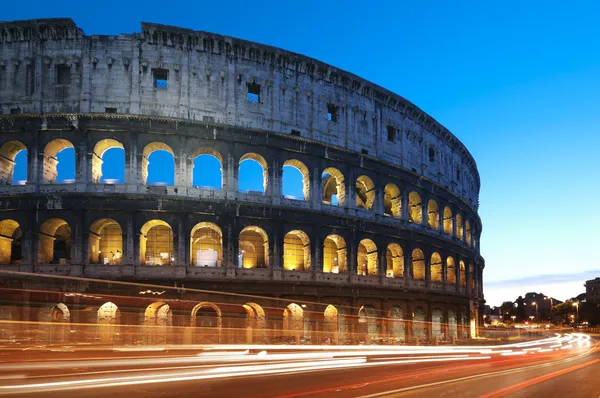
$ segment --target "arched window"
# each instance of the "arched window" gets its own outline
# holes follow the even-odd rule
[[[390,183],[385,186],[384,201],[384,205],[385,215],[387,215],[396,218],[401,218],[401,194],[399,188],[394,184]]]
[[[222,156],[215,149],[209,148],[199,148],[194,153],[192,157],[193,159],[192,182],[193,186],[203,189],[221,190],[223,186],[223,173],[222,169],[223,161]]]
[[[441,256],[436,252],[434,252],[431,257],[430,272],[431,270],[431,281],[434,282],[442,282],[443,274],[443,266]]]
[[[451,236],[453,232],[453,218],[451,209],[447,206],[444,209],[444,233]]]
[[[470,222],[468,219],[465,224],[466,241],[468,245],[471,245],[472,238],[471,231],[471,227]]]
[[[375,186],[371,178],[363,175],[357,178],[356,183],[356,208],[372,209],[374,204],[375,196]]]
[[[246,334],[246,343],[254,343],[263,344],[267,342],[266,340],[267,324],[264,309],[256,303],[249,302],[243,305],[246,312],[245,322]],[[250,332],[251,336],[247,336]]]
[[[166,266],[171,265],[175,260],[173,256],[173,234],[170,225],[161,220],[152,220],[145,223],[141,229],[140,242],[140,262],[144,265],[158,265]]]
[[[447,276],[446,276],[448,284],[452,285],[456,284],[456,266],[453,257],[448,257],[447,260],[447,267],[446,272]]]
[[[359,330],[361,335],[365,337],[364,342],[366,344],[377,341],[379,334],[379,329],[377,321],[377,312],[373,306],[369,305],[365,305],[360,308],[358,314]]]
[[[245,268],[268,268],[268,257],[269,249],[268,236],[264,230],[255,226],[249,226],[242,230],[239,236],[239,243],[238,266]]]
[[[442,338],[442,326],[444,323],[443,315],[443,311],[442,310],[438,308],[434,308],[432,311],[432,337],[435,338]]]
[[[13,264],[20,264],[22,255],[21,242],[21,237],[22,233],[19,225],[15,220],[0,220],[0,264],[4,265]]]
[[[298,199],[309,200],[310,196],[310,188],[309,190],[310,182],[309,171],[305,164],[301,161],[292,159],[293,160],[286,160],[283,165],[282,180],[282,193],[284,197],[291,199]]]
[[[301,340],[304,336],[304,316],[302,307],[295,303],[291,303],[284,309],[283,316],[283,332],[284,336],[289,337],[294,339],[296,343],[300,343]]]
[[[45,221],[40,227],[38,255],[38,262],[41,264],[66,264],[70,262],[71,258],[71,229],[68,223],[62,219],[52,218]]]
[[[343,174],[337,168],[326,168],[322,174],[322,203],[337,206],[342,206],[345,201],[345,183]]]
[[[18,141],[8,141],[0,147],[0,185],[22,185],[26,183],[27,179],[27,165],[28,161],[27,156],[27,150],[24,144]]]
[[[414,249],[412,253],[412,262],[413,280],[420,281],[425,281],[425,260],[423,252],[419,249]]]
[[[435,230],[439,230],[439,208],[437,202],[434,200],[429,200],[428,205],[428,223],[430,227],[431,228]]]
[[[460,271],[460,285],[462,288],[466,288],[466,276],[465,263],[462,261],[459,262]]]
[[[191,254],[190,258],[193,265],[197,266],[212,267],[218,267],[222,266],[222,231],[216,224],[208,222],[202,222],[195,225],[191,232],[191,245],[190,243]]]
[[[174,186],[175,170],[174,152],[171,147],[166,144],[159,142],[154,142],[149,144],[144,148],[141,168],[143,184],[164,186]]]
[[[266,160],[262,156],[255,153],[247,153],[240,158],[239,164],[238,187],[239,192],[248,193],[257,193],[266,194],[268,182],[268,169]]]
[[[423,220],[422,207],[422,203],[420,195],[416,192],[411,192],[409,195],[409,222],[417,224],[422,224]]]
[[[427,334],[427,328],[425,316],[425,310],[419,306],[414,308],[413,329],[413,337],[418,339],[422,341],[426,338]]]
[[[96,183],[113,184],[121,184],[125,183],[125,153],[123,144],[113,139],[103,139],[96,144],[93,151],[92,162],[92,182]]]
[[[469,271],[470,281],[469,286],[470,284],[470,289],[473,290],[475,289],[477,276],[475,273],[475,268],[473,264],[471,262],[469,265]]]
[[[346,242],[341,236],[333,234],[326,237],[324,241],[324,246],[323,251],[324,255],[323,272],[330,273],[347,273],[347,253]]]
[[[403,343],[405,340],[405,329],[404,312],[402,308],[398,306],[394,306],[389,310],[388,315],[390,319],[391,325],[391,337],[394,343]]]
[[[463,240],[464,236],[463,231],[463,223],[461,214],[456,214],[456,237],[461,240]]]
[[[51,140],[45,147],[43,155],[44,162],[43,173],[43,181],[46,183],[73,183],[75,180],[75,171],[76,167],[75,150],[72,143],[62,138]]]
[[[217,305],[213,303],[204,302],[196,305],[192,310],[191,316],[192,318],[192,326],[208,328],[220,328],[222,325],[222,313],[220,309]]]
[[[404,278],[404,256],[403,251],[400,245],[396,243],[390,243],[387,248],[386,256],[387,264],[386,272],[386,276],[396,278]]]
[[[357,259],[357,275],[378,275],[378,254],[377,247],[373,241],[369,239],[364,239],[359,242],[358,248]]]
[[[91,264],[121,264],[123,255],[122,240],[122,230],[119,224],[112,219],[104,218],[96,221],[91,225],[89,233],[89,258]]]
[[[294,230],[287,233],[284,238],[284,253],[283,265],[285,270],[308,271],[310,268],[310,240],[305,232],[298,230]]]

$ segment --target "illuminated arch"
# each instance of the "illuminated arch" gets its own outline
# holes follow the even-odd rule
[[[334,234],[325,237],[323,251],[324,255],[323,272],[330,273],[347,273],[347,249],[345,240],[341,236]]]
[[[173,233],[169,224],[164,221],[155,219],[147,222],[143,225],[140,231],[140,263],[143,265],[171,265],[174,260],[173,255]]]
[[[311,263],[310,250],[310,241],[307,234],[300,230],[293,230],[284,235],[284,245],[283,252],[284,256],[283,263],[284,270],[292,270],[309,271]]]
[[[425,310],[420,306],[414,307],[413,328],[413,338],[417,338],[422,341],[426,339],[427,335],[426,316]]]
[[[453,217],[451,209],[447,206],[444,209],[444,233],[448,235],[452,236],[453,230]]]
[[[90,227],[89,234],[89,243],[88,247],[90,263],[95,264],[121,264],[123,255],[122,238],[122,230],[119,224],[114,219],[104,218],[95,221]]]
[[[375,198],[375,187],[374,183],[370,177],[363,175],[357,178],[355,186],[356,188],[356,208],[372,209],[374,204]]]
[[[459,269],[460,285],[462,288],[466,288],[466,276],[465,263],[462,261],[460,261],[459,264]]]
[[[404,278],[404,254],[402,248],[399,244],[395,243],[391,243],[387,245],[386,258],[387,265],[386,270],[386,276],[396,278]]]
[[[465,225],[465,227],[466,241],[468,245],[471,245],[472,240],[472,236],[471,233],[472,233],[471,229],[471,225],[469,220],[466,220]]]
[[[141,175],[143,184],[148,184],[149,171],[150,157],[154,152],[159,151],[164,151],[170,154],[172,158],[172,163],[168,165],[168,166],[172,166],[173,171],[172,174],[174,180],[175,169],[174,160],[175,155],[173,149],[168,145],[164,143],[160,142],[153,142],[146,145],[142,153]],[[155,182],[158,184],[168,184],[167,180],[160,182]],[[167,166],[164,162],[161,162],[160,167],[162,168]]]
[[[456,214],[456,237],[461,240],[464,240],[463,227],[463,220],[461,214]]]
[[[456,267],[455,262],[453,257],[448,257],[447,260],[447,264],[446,273],[447,283],[452,285],[456,284]]]
[[[27,154],[27,149],[25,145],[18,141],[10,141],[3,144],[0,148],[0,185],[5,185],[14,184],[17,182],[14,178],[14,172],[16,164],[16,157],[21,151],[25,151]]]
[[[163,326],[172,325],[172,313],[169,305],[164,302],[154,302],[149,305],[146,308],[144,315],[144,324],[151,326]]]
[[[37,319],[41,322],[63,322],[67,323],[70,322],[70,311],[67,306],[63,303],[56,303],[43,306],[38,312]]]
[[[458,336],[456,311],[452,309],[448,310],[448,327],[449,337],[452,338],[452,337],[457,338]]]
[[[124,151],[124,147],[122,143],[116,140],[112,139],[103,139],[96,143],[93,150],[92,159],[92,171],[91,179],[93,183],[100,183],[105,173],[103,169],[103,165],[104,161],[103,157],[106,152],[113,149],[120,149],[123,151],[122,156],[122,165],[118,165],[123,168],[123,175],[125,178],[125,174],[124,170],[125,166]],[[115,182],[118,180],[116,179],[111,179],[109,180],[104,181]]]
[[[437,252],[434,252],[431,257],[430,271],[431,273],[431,281],[434,282],[440,282],[441,284],[443,277],[443,265],[441,257]]]
[[[191,265],[209,267],[221,267],[223,262],[222,241],[222,231],[216,224],[209,222],[202,222],[197,224],[193,227],[190,235]]]
[[[296,170],[301,174],[302,178],[302,184],[303,200],[310,200],[310,178],[309,171],[306,165],[302,162],[295,159],[291,159],[287,160],[283,163],[282,182],[282,186],[283,190],[282,192],[284,196],[292,196],[293,191],[293,187],[290,187],[290,180],[292,176],[286,175],[286,168],[292,168]]]
[[[420,281],[425,281],[425,258],[422,250],[418,249],[413,249],[412,256],[412,262],[413,280]]]
[[[300,343],[301,340],[304,336],[304,312],[301,306],[295,303],[291,303],[284,309],[283,316],[283,334],[294,339],[296,343]]]
[[[338,169],[331,167],[324,169],[322,176],[322,203],[332,205],[342,206],[345,202],[345,182],[343,174]]]
[[[239,239],[239,245],[238,264],[243,268],[268,268],[268,261],[269,245],[268,236],[264,230],[256,226],[250,226],[245,228],[240,232]]]
[[[58,138],[49,142],[45,147],[43,153],[43,160],[44,164],[43,169],[43,183],[51,183],[55,182],[58,175],[58,153],[66,149],[74,149],[74,146],[69,140]],[[76,168],[76,160],[73,161],[74,168]],[[72,174],[75,175],[75,170],[72,170]],[[74,153],[72,157],[75,157]]]
[[[476,279],[475,268],[473,264],[471,263],[469,265],[469,269],[470,283],[469,283],[471,291],[472,290],[474,290],[476,285]]]
[[[404,318],[404,312],[402,307],[397,306],[393,306],[388,312],[388,317],[391,324],[390,332],[392,341],[395,343],[404,343],[406,336],[406,328]]]
[[[268,168],[266,160],[260,155],[256,153],[247,153],[240,158],[239,163],[239,167],[238,176],[242,173],[243,163],[246,161],[252,161],[257,162],[261,166],[263,174],[263,179],[262,194],[267,194],[268,178]],[[242,179],[238,178],[238,190],[241,191],[240,186]]]
[[[358,275],[378,275],[378,253],[376,244],[372,240],[368,239],[364,239],[359,242],[358,248],[357,259],[357,271]]]
[[[384,192],[384,214],[396,218],[401,218],[401,193],[397,185],[392,183],[388,183],[385,187]]]
[[[13,220],[8,219],[0,221],[0,264],[4,265],[13,264],[20,264],[22,253],[21,243],[22,231],[19,224]]]
[[[431,228],[435,230],[439,230],[439,218],[440,218],[438,205],[436,201],[432,199],[430,199],[428,203],[428,223],[430,227]]]
[[[193,186],[199,187],[205,189],[214,189],[221,190],[223,186],[223,159],[220,153],[214,148],[203,147],[196,149],[192,156],[192,178]],[[211,174],[218,172],[217,181],[217,186],[212,185],[211,178]],[[198,166],[197,163],[202,162],[211,163],[209,168],[205,170]],[[218,162],[218,170],[216,168]]]
[[[377,312],[373,306],[369,305],[364,305],[359,309],[358,314],[359,329],[365,337],[365,343],[369,344],[374,341],[376,341],[379,336],[379,329],[377,321]]]
[[[443,315],[443,311],[442,310],[438,308],[434,308],[432,311],[432,320],[431,324],[432,330],[432,337],[435,338],[441,339],[443,336],[443,332],[442,328],[444,323]]]
[[[408,203],[409,211],[409,222],[421,225],[420,224],[423,222],[423,213],[422,215],[423,208],[421,198],[418,193],[413,191],[409,195],[409,205]]]
[[[40,264],[63,263],[69,262],[71,258],[71,229],[68,223],[62,219],[52,218],[45,221],[40,227],[38,254],[38,261]]]
[[[266,335],[267,329],[265,311],[261,306],[252,302],[242,305],[246,312],[245,324],[246,330],[246,343],[266,343]]]

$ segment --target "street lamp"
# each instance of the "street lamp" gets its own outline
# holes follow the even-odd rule
[[[514,323],[516,316],[514,315],[512,316],[511,316],[513,323]]]
[[[553,304],[553,298],[551,297],[544,297],[544,300],[550,300],[551,308],[552,310]]]
[[[579,318],[579,302],[575,302],[572,304],[575,308],[576,306],[577,312],[577,321]]]
[[[532,305],[534,305],[536,308],[536,319],[538,323],[539,321],[539,315],[538,306],[536,302],[533,302]]]

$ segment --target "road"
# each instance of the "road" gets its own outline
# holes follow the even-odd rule
[[[597,341],[585,335],[573,334],[527,343],[488,347],[482,346],[456,347],[322,346],[191,346],[140,348],[118,348],[100,351],[96,348],[70,347],[0,350],[0,395],[32,397],[96,397],[117,396],[140,397],[323,397],[398,397],[402,396],[461,397],[600,397],[600,352]]]

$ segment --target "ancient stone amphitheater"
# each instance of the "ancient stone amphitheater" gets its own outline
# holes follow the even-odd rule
[[[219,341],[233,341],[236,328],[261,328],[260,341],[269,341],[269,331],[282,330],[297,341],[322,342],[439,340],[472,336],[481,321],[483,258],[478,254],[482,223],[477,213],[480,181],[475,161],[463,144],[449,131],[408,100],[348,72],[303,55],[235,38],[143,22],[141,33],[89,37],[70,19],[46,19],[0,23],[0,262],[2,271],[0,318],[27,321],[93,322],[131,326],[147,324],[219,329],[212,336]],[[161,151],[171,157],[172,183],[149,183],[152,154]],[[261,168],[259,189],[241,190],[243,165],[254,164]],[[121,180],[107,178],[106,154],[117,149],[123,158]],[[196,183],[210,172],[194,165],[199,158],[218,162],[214,187]],[[283,174],[289,169],[301,175],[302,195],[286,194]],[[61,153],[73,156],[73,178],[58,180]],[[170,286],[161,293],[124,282]],[[19,179],[13,174],[21,160],[27,177]]]

